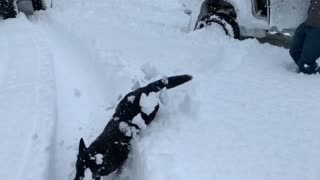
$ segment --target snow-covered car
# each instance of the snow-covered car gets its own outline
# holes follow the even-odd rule
[[[234,38],[238,39],[242,36],[248,36],[261,37],[265,35],[265,32],[272,30],[278,32],[291,32],[306,18],[309,5],[310,5],[310,0],[205,0],[201,5],[195,25],[195,29],[200,29],[214,24],[218,24],[222,27],[226,34]]]
[[[18,12],[19,11],[29,14],[34,11],[43,10],[47,9],[46,8],[46,4],[45,0],[0,0],[0,16],[2,19],[15,18]]]

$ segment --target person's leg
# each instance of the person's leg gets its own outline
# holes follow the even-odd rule
[[[318,67],[316,61],[320,56],[320,28],[317,28],[309,26],[306,29],[306,36],[305,38],[303,47],[300,58],[298,62],[298,64],[300,71],[307,74],[311,74],[315,73],[315,72]]]
[[[298,65],[298,62],[300,58],[303,47],[306,34],[305,31],[305,25],[303,24],[301,24],[296,30],[294,35],[293,38],[291,46],[289,51],[290,55],[296,64]]]
[[[35,12],[36,11],[45,10],[44,3],[44,1],[42,0],[32,0],[32,4]]]
[[[15,18],[17,14],[16,9],[16,2],[13,0],[0,0],[0,18],[6,19],[11,18]]]

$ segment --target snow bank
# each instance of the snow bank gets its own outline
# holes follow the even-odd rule
[[[139,102],[141,109],[141,111],[147,115],[149,115],[153,112],[155,108],[159,103],[159,93],[152,92],[147,95],[143,93],[140,98],[140,102]]]

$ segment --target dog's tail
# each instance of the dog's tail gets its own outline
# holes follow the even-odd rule
[[[154,92],[158,92],[162,89],[165,88],[170,89],[185,83],[191,80],[192,80],[193,77],[190,75],[180,75],[176,76],[173,76],[166,78],[161,79],[151,83],[146,86],[146,90],[149,91],[144,93]]]

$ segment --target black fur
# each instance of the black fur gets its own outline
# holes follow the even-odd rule
[[[133,134],[129,134],[122,131],[119,127],[121,122],[134,130],[140,131],[138,126],[132,122],[133,118],[140,113],[142,118],[147,126],[153,119],[154,119],[159,109],[159,104],[155,107],[153,112],[148,115],[143,113],[139,104],[141,95],[144,94],[148,95],[151,92],[158,92],[164,88],[170,89],[189,81],[193,78],[188,75],[179,75],[156,81],[134,91],[129,93],[120,101],[112,118],[102,132],[92,144],[87,148],[82,138],[80,140],[79,145],[79,149],[76,166],[76,176],[73,180],[81,180],[84,176],[85,169],[90,168],[94,180],[99,180],[101,176],[105,176],[116,170],[119,170],[126,160],[131,148],[130,142],[133,137]],[[98,154],[103,154],[103,160],[102,164],[97,164],[95,156]]]

